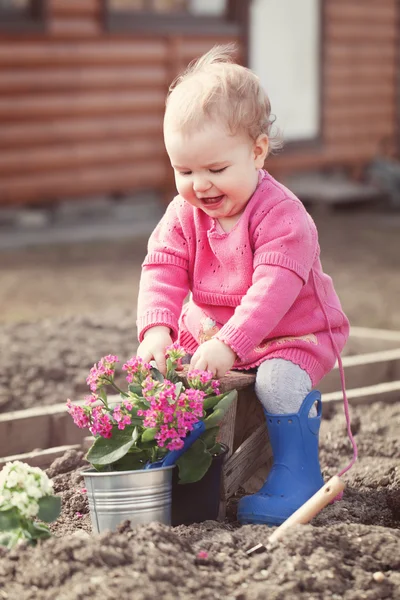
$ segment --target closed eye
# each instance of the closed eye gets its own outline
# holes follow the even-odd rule
[[[227,169],[227,167],[223,167],[223,168],[215,170],[211,169],[209,169],[211,173],[212,173],[216,174],[221,173]]]

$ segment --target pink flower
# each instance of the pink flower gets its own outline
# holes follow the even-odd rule
[[[145,362],[139,357],[132,357],[122,366],[122,370],[126,371],[127,375],[126,380],[130,383],[136,383],[140,384],[150,375],[151,365]]]
[[[72,417],[75,424],[80,428],[85,428],[89,427],[90,423],[90,417],[85,408],[77,405],[73,405],[70,399],[67,399],[67,410]]]
[[[117,356],[113,355],[108,355],[102,358],[101,358],[99,362],[92,367],[86,380],[89,387],[92,392],[96,392],[102,385],[105,385],[111,382],[114,376],[115,370],[115,364],[120,361]]]
[[[111,438],[113,424],[110,415],[104,411],[103,407],[98,406],[93,408],[92,415],[92,424],[89,430],[94,436],[98,435],[105,438]]]
[[[204,391],[207,395],[212,394],[219,395],[219,380],[212,381],[213,375],[210,371],[203,371],[195,369],[188,372],[187,377],[188,382],[190,387],[196,389]]]
[[[76,517],[81,518],[83,517],[83,514],[80,512],[78,511],[75,513]]]
[[[202,550],[197,553],[197,558],[200,559],[208,559],[208,553],[206,551]]]
[[[87,487],[86,489],[85,487],[80,490],[80,491],[82,494],[86,494],[87,492]]]

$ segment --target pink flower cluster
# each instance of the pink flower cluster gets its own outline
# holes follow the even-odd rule
[[[130,383],[135,383],[140,384],[150,375],[151,365],[145,362],[139,357],[132,357],[122,366],[122,370],[127,372],[126,380]]]
[[[196,369],[188,372],[187,377],[188,383],[191,388],[199,389],[204,391],[206,395],[211,394],[220,395],[220,390],[219,386],[220,384],[218,380],[213,380],[213,374],[209,371],[201,371]]]
[[[98,389],[100,387],[111,382],[114,376],[115,370],[115,364],[120,361],[117,356],[113,355],[108,355],[102,358],[101,358],[99,362],[92,367],[86,380],[86,381],[92,392],[96,392]]]
[[[192,431],[195,423],[203,416],[203,402],[205,394],[202,390],[189,389],[179,394],[175,385],[166,379],[162,384],[155,382],[149,377],[144,383],[143,390],[144,397],[150,402],[150,407],[146,410],[138,410],[138,416],[144,416],[144,427],[158,429],[155,438],[159,447],[165,447],[169,450],[177,450],[183,447],[184,439],[188,432]]]

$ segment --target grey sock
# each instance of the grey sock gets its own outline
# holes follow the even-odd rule
[[[268,413],[277,414],[297,413],[304,399],[312,388],[312,382],[307,372],[297,365],[287,360],[277,358],[273,358],[265,361],[258,367],[255,388],[257,396]],[[315,405],[310,410],[309,417],[316,416],[317,413]]]

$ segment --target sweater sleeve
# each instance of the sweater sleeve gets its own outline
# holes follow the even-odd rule
[[[168,207],[165,214],[149,239],[148,252],[143,263],[139,287],[137,317],[138,338],[141,343],[144,333],[150,328],[157,325],[163,325],[170,328],[173,341],[178,337],[178,322],[184,300],[189,290],[189,283],[188,268],[189,264],[188,253],[188,248],[178,215],[179,205],[178,201],[173,201]]]
[[[275,206],[260,223],[255,232],[255,245],[252,284],[232,316],[215,337],[229,345],[237,354],[242,359],[266,338],[271,331],[276,327],[295,301],[308,277],[316,256],[318,247],[316,230],[314,224],[302,205],[295,200],[287,199]]]

